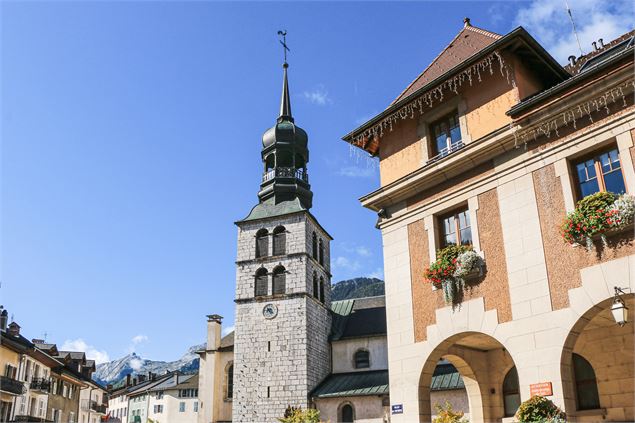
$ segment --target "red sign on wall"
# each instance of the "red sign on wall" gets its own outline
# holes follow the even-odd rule
[[[551,396],[553,395],[552,384],[551,382],[544,382],[540,383],[532,384],[530,386],[530,396],[538,395],[541,396]]]

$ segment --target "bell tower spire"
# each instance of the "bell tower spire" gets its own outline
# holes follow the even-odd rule
[[[289,92],[287,70],[289,66],[286,60],[283,65],[283,85],[279,117],[278,118],[278,122],[285,120],[292,122],[294,122],[292,115],[291,108],[291,104]]]

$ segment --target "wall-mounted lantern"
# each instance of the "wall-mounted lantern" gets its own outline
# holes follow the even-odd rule
[[[614,299],[613,303],[611,307],[611,312],[616,323],[621,327],[625,325],[628,321],[628,309],[625,304],[625,303],[620,294],[625,294],[623,290],[618,287],[614,287],[615,292]]]

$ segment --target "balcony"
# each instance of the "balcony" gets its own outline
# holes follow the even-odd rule
[[[26,391],[24,383],[12,378],[5,376],[0,376],[0,390],[3,392],[16,395],[23,395]]]
[[[102,414],[106,414],[107,410],[107,405],[105,404],[101,404],[96,401],[92,400],[90,401],[86,400],[82,400],[81,406],[81,410],[86,411],[91,411],[96,412]]]
[[[39,378],[33,378],[30,384],[30,389],[34,391],[37,391],[45,393],[49,393],[50,391],[51,384],[49,379]]]
[[[276,177],[290,178],[294,178],[302,181],[308,183],[308,175],[307,171],[303,168],[285,167],[276,167],[278,168],[271,169],[267,171],[263,175],[263,183],[268,181]]]
[[[458,141],[443,149],[439,151],[439,153],[435,156],[429,159],[427,163],[425,164],[429,164],[437,161],[459,150],[465,146],[465,145],[462,141]]]
[[[51,422],[53,421],[42,417],[33,416],[29,415],[16,415],[12,421],[17,422]]]

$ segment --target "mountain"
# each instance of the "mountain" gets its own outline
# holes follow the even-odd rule
[[[155,361],[143,358],[133,352],[119,359],[96,365],[96,371],[93,375],[94,380],[104,385],[111,384],[115,385],[126,377],[127,374],[135,375],[142,374],[146,375],[150,372],[160,375],[170,371],[179,370],[186,374],[197,373],[199,365],[199,356],[194,352],[204,348],[205,344],[190,347],[184,355],[178,360],[169,362],[161,361]]]
[[[333,301],[374,296],[384,295],[384,281],[376,278],[359,277],[357,278],[351,279],[338,282],[332,285],[331,292],[331,300]]]

